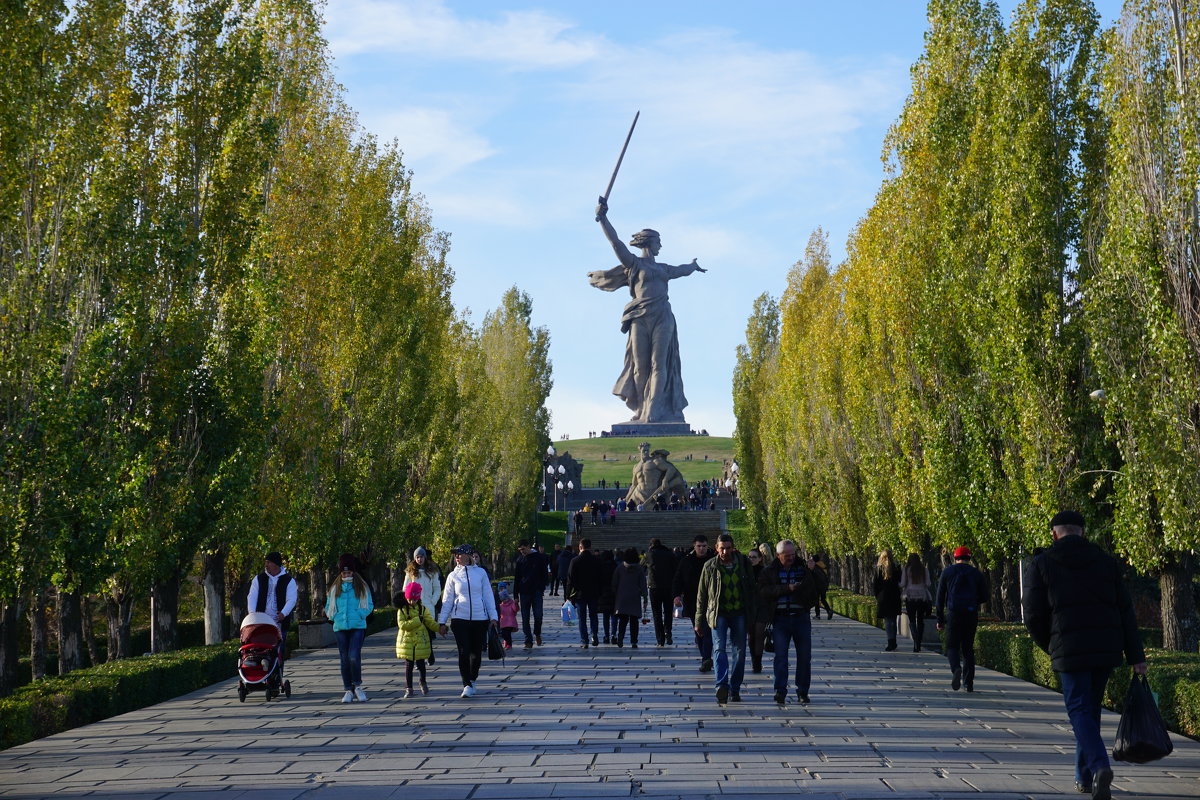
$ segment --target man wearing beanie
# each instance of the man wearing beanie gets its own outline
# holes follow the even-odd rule
[[[1034,642],[1051,657],[1052,665],[1060,677],[1065,705],[1076,741],[1075,778],[1077,791],[1091,794],[1093,800],[1110,800],[1113,773],[1100,729],[1101,705],[1112,670],[1126,660],[1136,673],[1144,675],[1148,669],[1131,599],[1123,583],[1118,562],[1084,537],[1085,520],[1077,511],[1061,511],[1049,521],[1054,543],[1033,560],[1029,585],[1023,598],[1025,623]]]
[[[259,573],[251,583],[247,598],[247,610],[253,612],[266,613],[278,622],[284,642],[290,626],[291,615],[297,604],[298,595],[296,582],[282,565],[283,558],[279,552],[273,551],[265,555],[263,572]]]
[[[954,564],[944,570],[939,582],[936,604],[937,630],[946,630],[946,653],[952,673],[951,689],[957,691],[963,684],[968,692],[974,692],[975,663],[974,647],[980,606],[988,600],[987,582],[982,572],[971,564],[972,553],[968,547],[960,546],[954,552]]]

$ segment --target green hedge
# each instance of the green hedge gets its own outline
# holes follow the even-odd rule
[[[124,659],[26,685],[0,701],[0,750],[171,699],[236,676],[238,641],[232,640],[218,645],[194,647],[171,652]],[[395,608],[379,608],[368,625],[368,635],[396,626]],[[288,651],[296,649],[297,632],[288,633]]]
[[[180,649],[203,646],[205,637],[203,619],[178,621],[176,628],[178,645]],[[150,652],[150,631],[148,627],[139,627],[130,632],[130,653],[140,655]],[[17,670],[17,686],[27,684],[32,680],[31,658],[25,657],[19,660]],[[44,671],[46,677],[56,676],[58,672],[58,652],[48,651]],[[106,657],[106,636],[99,634],[97,644],[97,656],[103,661]],[[83,656],[86,662],[87,656],[86,649]]]
[[[1142,637],[1147,646],[1148,678],[1153,691],[1157,693],[1164,720],[1171,730],[1193,738],[1200,738],[1200,655],[1156,649],[1161,646],[1162,634],[1159,629],[1141,629]],[[978,628],[976,643],[976,658],[979,665],[1061,692],[1059,677],[1052,667],[1049,656],[1037,647],[1021,624],[983,621]],[[877,617],[875,599],[831,588],[829,595],[830,606],[838,613],[861,622],[883,628],[883,622]],[[1105,706],[1117,711],[1121,710],[1132,672],[1126,665],[1115,670],[1107,688]]]

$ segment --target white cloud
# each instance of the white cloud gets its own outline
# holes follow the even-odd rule
[[[494,155],[497,151],[486,138],[473,130],[471,125],[445,109],[412,107],[362,115],[364,127],[384,141],[396,139],[404,153],[406,164],[420,172],[425,180],[434,182]]]
[[[538,11],[505,11],[495,20],[457,18],[440,0],[334,0],[326,10],[326,34],[334,52],[340,55],[353,55],[367,52],[409,54],[452,60],[470,59],[498,63],[515,68],[563,67],[589,61],[597,52],[599,39],[574,31],[571,23]]]

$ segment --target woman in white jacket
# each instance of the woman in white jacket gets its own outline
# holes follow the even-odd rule
[[[486,570],[472,565],[473,546],[462,544],[452,550],[456,566],[447,577],[442,597],[442,608],[439,614],[439,632],[444,635],[448,624],[455,637],[459,656],[459,668],[463,683],[462,697],[472,697],[476,692],[474,685],[480,671],[483,649],[486,643],[489,625],[498,626],[498,616],[492,587]]]
[[[417,547],[405,571],[405,583],[419,583],[422,588],[422,595],[428,603],[435,617],[440,612],[442,592],[441,572],[433,561],[424,547]],[[430,633],[431,652],[427,662],[431,665],[435,663],[435,656],[432,646],[436,633]]]

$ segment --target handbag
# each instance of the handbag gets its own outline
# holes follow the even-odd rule
[[[1120,761],[1142,764],[1163,758],[1173,752],[1173,745],[1145,676],[1134,673],[1127,692],[1124,708],[1118,725],[1116,743],[1112,751],[1113,758]]]
[[[488,660],[499,660],[505,658],[505,651],[498,629],[493,625],[488,625],[487,654]]]
[[[764,652],[773,653],[775,652],[775,646],[772,625],[767,625],[764,632],[763,648]]]

